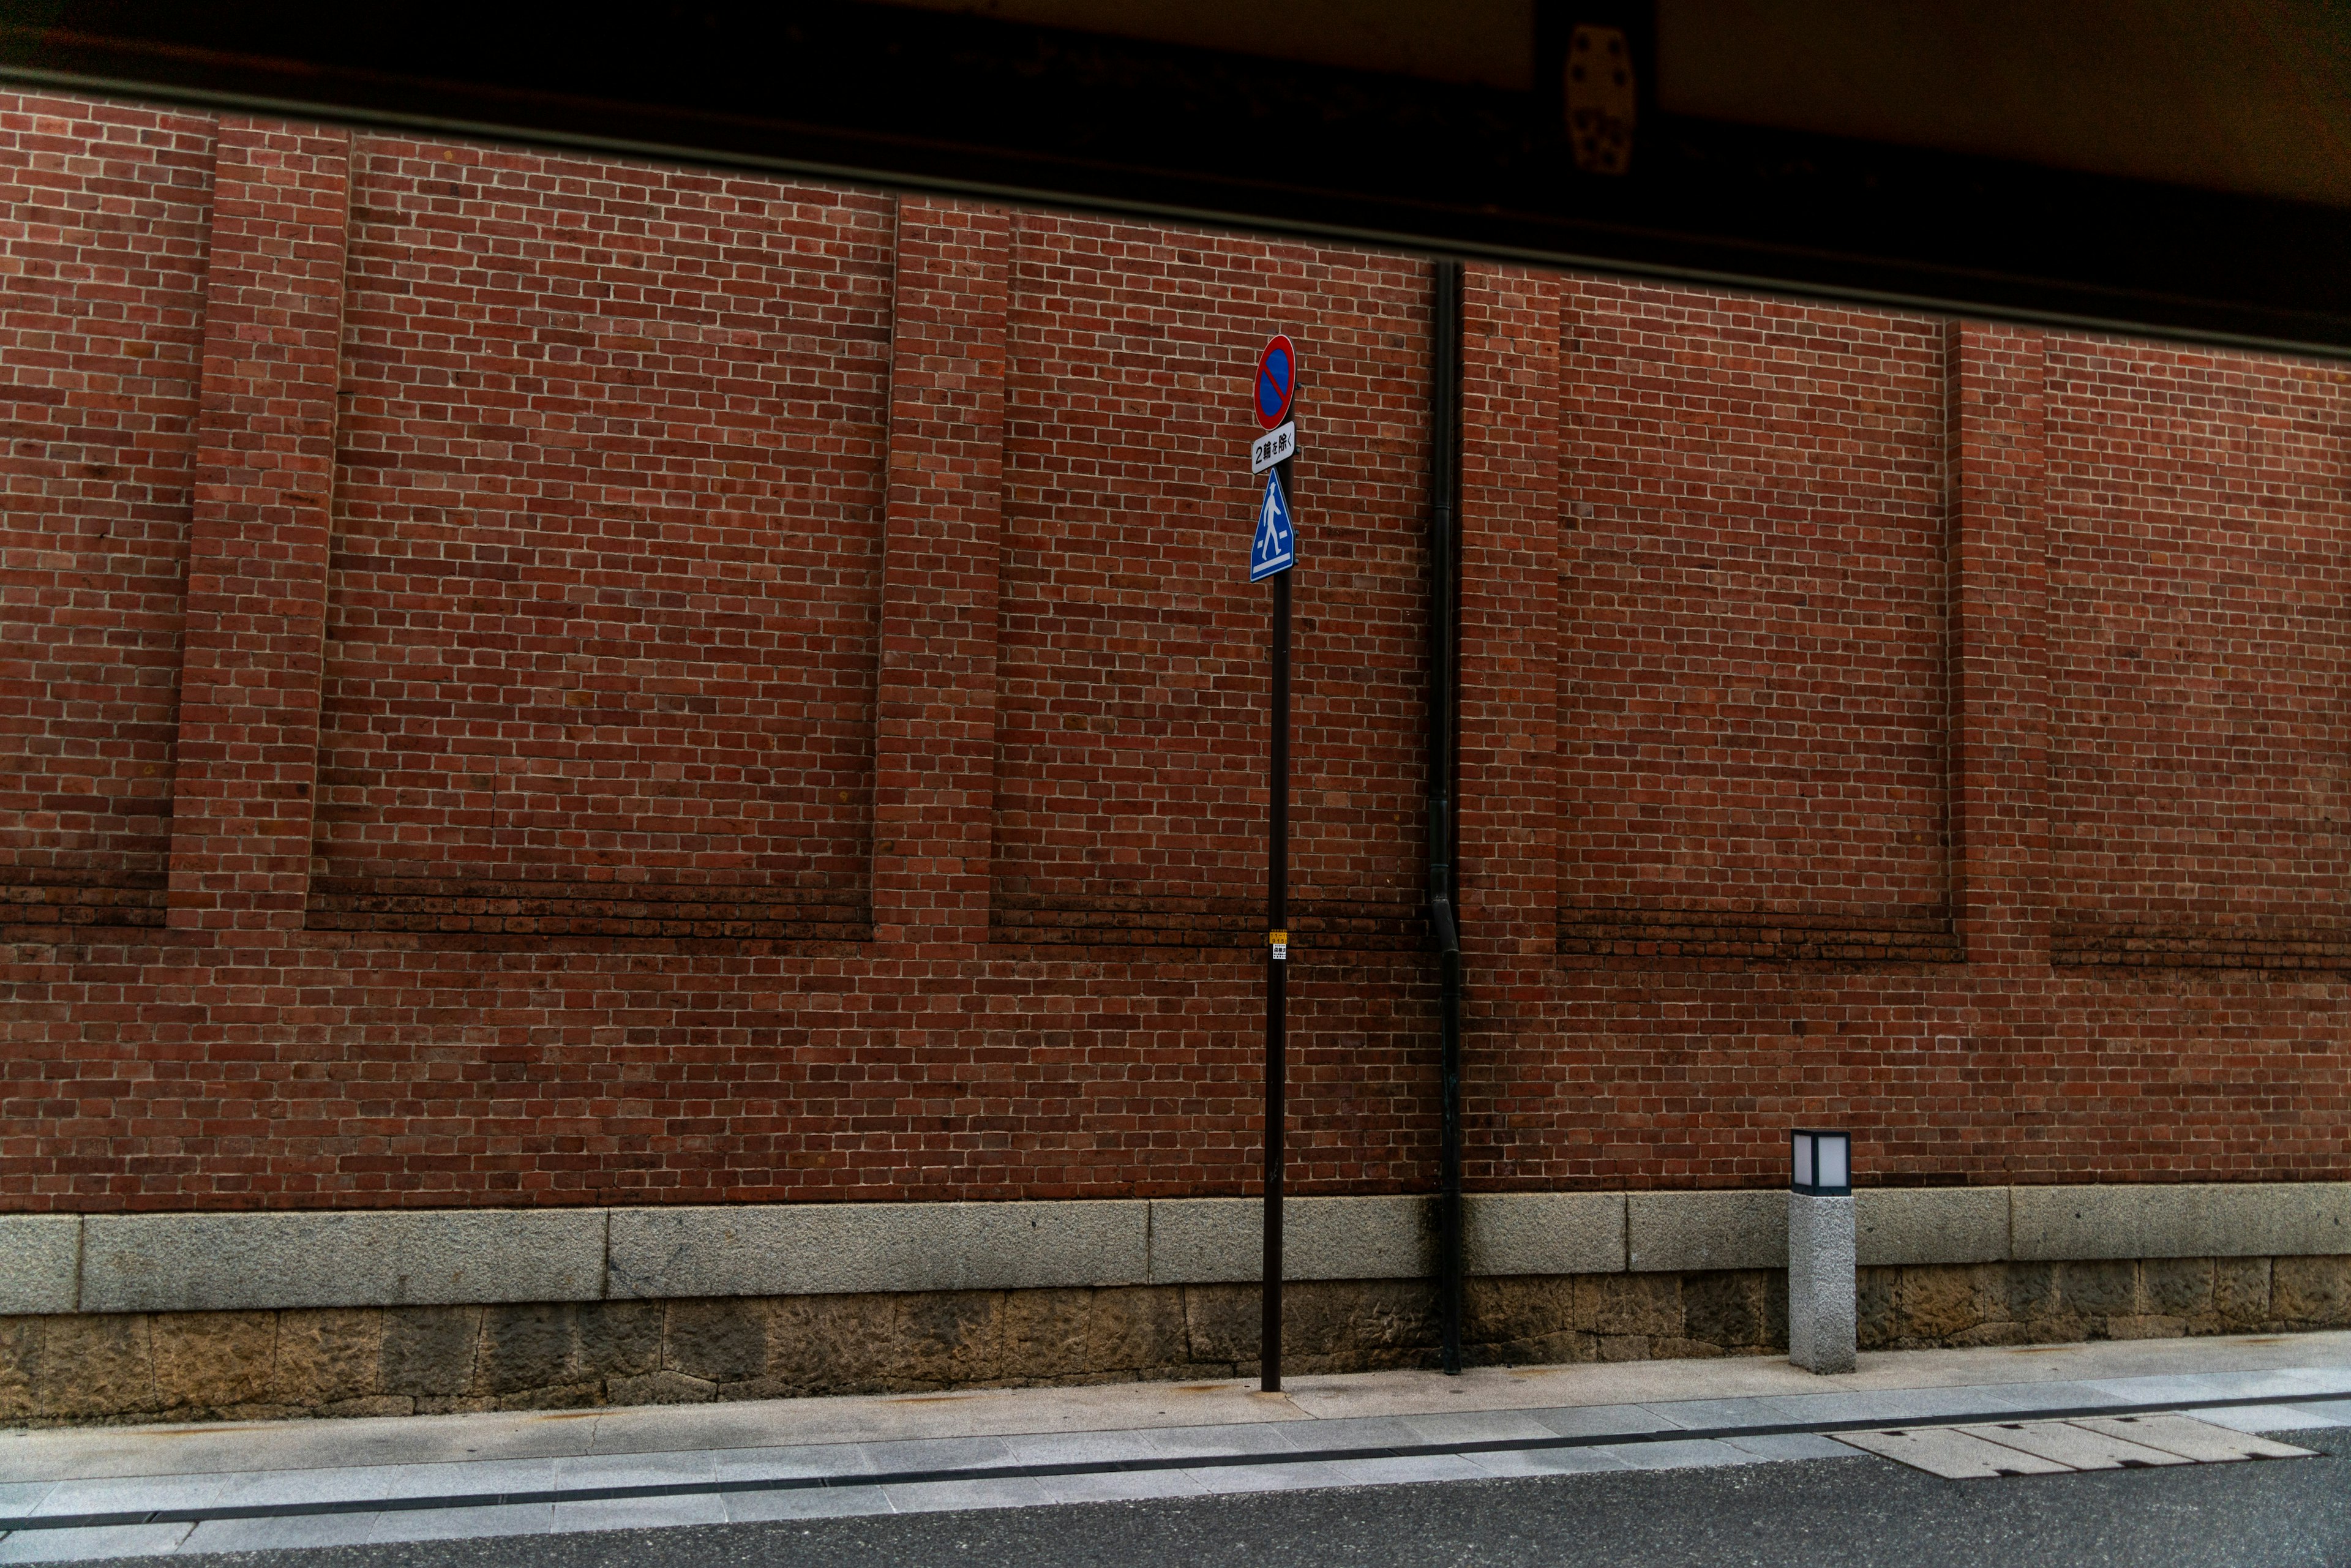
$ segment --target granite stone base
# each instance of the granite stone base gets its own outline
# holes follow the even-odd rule
[[[18,1427],[559,1408],[857,1393],[1254,1376],[1259,1351],[1259,1294],[1251,1284],[943,1291],[515,1305],[0,1316],[0,1423]],[[1862,1268],[1859,1271],[1859,1339],[1865,1351],[2351,1327],[2351,1255]],[[1787,1275],[1781,1270],[1475,1278],[1468,1287],[1468,1358],[1481,1365],[1776,1354],[1787,1350]],[[1420,1281],[1294,1281],[1286,1291],[1285,1371],[1293,1375],[1435,1365],[1437,1337],[1434,1291]]]

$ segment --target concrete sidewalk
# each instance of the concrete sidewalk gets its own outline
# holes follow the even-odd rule
[[[2241,1431],[2306,1429],[2351,1422],[2350,1332],[2311,1334],[1865,1354],[1855,1375],[1823,1379],[1767,1358],[1483,1369],[1453,1379],[1419,1372],[1295,1378],[1282,1396],[1260,1396],[1250,1383],[1130,1385],[618,1409],[196,1427],[57,1430],[0,1435],[0,1563],[628,1528],[1626,1469],[1855,1457],[1830,1431],[2024,1415],[2179,1408]]]

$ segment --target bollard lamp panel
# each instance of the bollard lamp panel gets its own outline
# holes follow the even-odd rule
[[[1847,1196],[1851,1193],[1850,1134],[1841,1131],[1794,1128],[1792,1132],[1791,1189],[1796,1193],[1810,1196]]]

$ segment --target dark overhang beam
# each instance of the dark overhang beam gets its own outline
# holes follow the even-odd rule
[[[1281,12],[1212,0],[994,0],[994,4],[649,4],[626,12],[414,0],[339,6],[277,0],[0,0],[0,81],[999,197],[1432,251],[2333,355],[2351,347],[2351,12],[2305,0],[2080,0],[2070,7],[1989,0],[1885,7],[1855,1],[1663,0],[1651,4],[1469,0],[1450,6],[1311,0]],[[1626,82],[1571,79],[1575,60],[1623,40]]]

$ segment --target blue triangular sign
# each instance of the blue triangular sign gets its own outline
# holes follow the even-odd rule
[[[1269,470],[1251,549],[1249,580],[1253,582],[1291,568],[1294,562],[1295,540],[1290,514],[1279,469]]]

